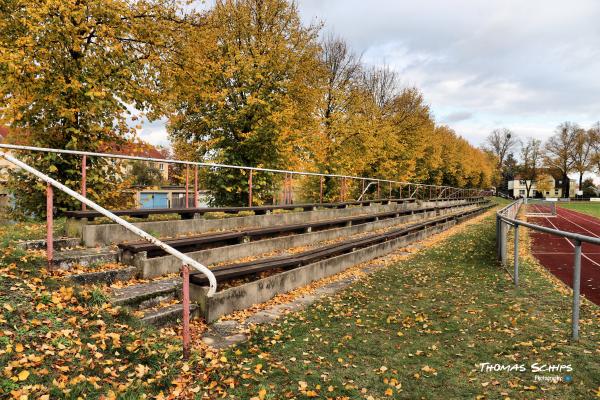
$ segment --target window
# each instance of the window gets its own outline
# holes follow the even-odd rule
[[[554,192],[555,195],[558,195],[559,193],[559,189],[555,189]]]
[[[525,195],[525,191],[526,192],[524,189],[520,189],[519,192],[520,195]]]
[[[518,182],[522,185],[526,185],[526,181],[525,180],[521,180]]]
[[[163,171],[164,169],[164,165],[163,163],[159,163],[159,170]]]

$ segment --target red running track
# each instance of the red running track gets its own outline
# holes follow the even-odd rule
[[[532,243],[532,252],[542,265],[570,287],[572,287],[574,256],[574,244],[568,239],[536,231],[531,231]],[[562,208],[557,206],[557,215],[552,217],[529,217],[528,221],[543,226],[600,238],[600,219],[585,214]],[[600,245],[583,243],[582,248],[581,271],[581,294],[594,303],[600,305]]]

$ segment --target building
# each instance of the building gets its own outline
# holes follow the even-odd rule
[[[510,195],[514,198],[526,197],[527,193],[527,186],[531,185],[529,197],[559,198],[563,197],[562,188],[562,177],[558,177],[556,173],[545,172],[541,174],[539,179],[531,184],[531,180],[526,180],[520,179],[520,176],[516,175],[514,180],[508,181],[508,190]],[[570,179],[569,194],[568,198],[572,198],[576,197],[577,189],[577,183],[574,179]]]
[[[107,153],[140,157],[166,160],[167,156],[156,147],[146,142],[128,142],[118,145],[114,145],[103,151]],[[160,171],[163,182],[168,182],[169,178],[169,170],[167,162],[147,162],[153,167]],[[128,160],[117,161],[121,166],[122,173],[126,174],[131,172],[134,161]],[[141,163],[145,161],[137,161]]]

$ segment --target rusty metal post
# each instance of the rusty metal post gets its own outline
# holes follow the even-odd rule
[[[188,208],[189,208],[189,165],[186,164],[186,172],[185,191],[185,207]]]
[[[183,288],[183,333],[182,331],[183,339],[183,356],[184,360],[189,359],[190,353],[190,303],[189,280],[189,269],[188,265],[184,264],[182,266]]]
[[[289,204],[292,204],[293,202],[293,175],[291,172],[289,175],[289,196],[288,202],[289,200]]]
[[[253,177],[253,170],[250,170],[249,174],[248,183],[249,194],[249,198],[248,203],[249,201],[249,207],[252,207],[253,203],[253,181],[252,183]]]
[[[47,245],[46,251],[48,267],[49,271],[53,266],[53,189],[50,183],[47,183],[47,188],[46,193],[47,197],[46,208],[47,216],[46,220],[47,224],[46,247]]]
[[[86,188],[87,170],[87,156],[83,154],[82,158],[81,171],[82,178],[81,176],[81,193],[83,197],[86,197],[87,187]],[[82,211],[86,211],[86,207],[85,203],[82,203]]]
[[[365,181],[366,180],[362,179],[362,189],[361,193],[362,195],[366,195],[365,192]]]
[[[199,207],[199,203],[198,184],[198,167],[199,166],[195,165],[194,174],[194,208],[198,208]]]
[[[320,197],[319,197],[321,205],[323,202],[323,185],[324,177],[322,176],[320,176]]]

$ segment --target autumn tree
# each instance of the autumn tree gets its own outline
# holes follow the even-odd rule
[[[512,131],[506,128],[499,129],[495,129],[487,136],[484,148],[496,157],[497,162],[496,166],[497,174],[494,184],[500,185],[505,183],[498,180],[498,176],[503,176],[504,168],[506,159],[519,144],[518,138],[514,134]]]
[[[537,181],[539,176],[542,159],[542,142],[538,139],[532,138],[528,138],[521,148],[521,156],[522,164],[520,165],[519,172],[521,179],[525,181],[526,191],[526,197],[531,197],[531,188]]]
[[[273,168],[302,168],[309,164],[311,144],[307,142],[314,139],[314,116],[319,85],[314,81],[320,79],[317,38],[319,26],[304,26],[299,17],[296,5],[283,0],[218,0],[202,19],[203,26],[188,39],[185,57],[177,61],[185,67],[181,75],[175,77],[175,112],[169,120],[170,137],[193,148],[195,160],[211,161],[229,164]],[[213,194],[215,204],[247,204],[247,176],[237,171],[215,170],[208,175],[208,182]],[[273,174],[257,174],[254,178],[254,196],[258,202],[267,201],[276,182]]]
[[[574,144],[572,151],[573,170],[579,173],[579,187],[582,191],[583,175],[590,170],[593,156],[593,144],[594,136],[591,130],[587,131],[583,129],[577,129],[575,133]]]
[[[133,130],[128,120],[132,107],[142,112],[156,113],[161,84],[159,66],[168,59],[168,54],[183,24],[182,9],[177,1],[166,0],[108,1],[91,0],[71,1],[43,0],[34,2],[13,0],[0,4],[0,122],[9,126],[18,133],[20,141],[34,146],[93,151],[112,148],[133,135]],[[80,180],[80,159],[56,154],[36,155],[24,155],[25,161],[73,188],[78,188]],[[109,206],[117,183],[112,164],[102,158],[91,158],[88,162],[88,185],[90,198]],[[44,186],[27,175],[16,173],[12,183],[18,207],[37,214],[44,214]],[[54,202],[60,210],[79,207],[75,201],[59,191]]]
[[[328,34],[320,43],[319,60],[323,76],[322,81],[321,97],[317,107],[319,145],[314,150],[313,154],[318,170],[324,173],[336,173],[340,172],[357,173],[365,167],[363,159],[356,160],[355,153],[366,153],[366,144],[361,136],[365,133],[365,129],[360,129],[361,121],[364,121],[365,112],[361,112],[360,108],[365,106],[366,94],[360,87],[360,80],[362,69],[360,58],[350,50],[346,42],[341,38]],[[339,189],[339,181],[325,178],[325,199],[330,200],[334,199]],[[374,104],[367,104],[370,109],[374,109]],[[356,161],[362,162],[357,165]]]
[[[565,122],[556,127],[556,133],[548,139],[545,145],[545,152],[544,161],[547,167],[559,170],[562,176],[561,182],[563,197],[569,198],[569,193],[570,181],[568,175],[572,170],[574,162],[572,155],[573,149],[576,144],[577,133],[579,129],[578,125],[570,122]]]
[[[593,150],[590,162],[592,170],[597,173],[600,173],[600,122],[596,122],[588,131],[588,133]]]

